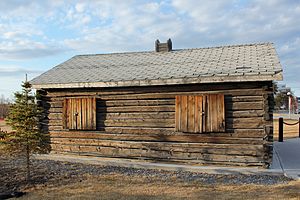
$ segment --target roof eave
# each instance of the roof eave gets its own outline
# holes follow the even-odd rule
[[[117,87],[140,86],[144,86],[167,85],[189,84],[204,83],[212,83],[235,82],[240,82],[263,81],[279,81],[283,79],[282,72],[280,72],[273,75],[263,75],[255,76],[251,75],[247,76],[244,75],[240,76],[214,76],[194,78],[161,79],[151,80],[136,80],[124,81],[102,82],[94,82],[72,83],[62,83],[40,84],[32,84],[34,89],[39,89],[62,88],[85,88],[108,87]]]

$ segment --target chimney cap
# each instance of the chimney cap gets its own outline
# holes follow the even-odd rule
[[[170,38],[169,38],[166,43],[160,43],[159,39],[158,38],[155,42],[155,51],[158,52],[167,52],[172,51],[172,42]]]

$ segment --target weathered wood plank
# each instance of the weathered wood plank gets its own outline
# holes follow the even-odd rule
[[[227,128],[242,128],[246,129],[255,128],[264,128],[264,125],[266,125],[266,123],[262,118],[256,117],[258,118],[227,118],[226,120]]]
[[[190,132],[195,132],[195,120],[194,122],[195,118],[194,119],[195,115],[195,100],[194,96],[188,96],[187,102],[188,100],[188,105],[187,122],[187,131]]]
[[[225,96],[226,103],[227,102],[262,102],[263,100],[263,99],[262,95],[256,96],[236,96],[229,95]]]
[[[175,128],[175,120],[165,119],[161,120],[153,119],[155,120],[149,119],[142,120],[144,119],[138,120],[133,119],[130,119],[126,120],[109,120],[99,121],[99,124],[103,124],[104,126],[111,127],[117,127],[115,126],[124,127],[156,127],[163,128],[167,127],[171,128]]]
[[[101,96],[102,97],[98,96],[103,100],[126,100],[135,99],[170,99],[173,98],[174,100],[176,95],[195,95],[212,94],[216,94],[235,95],[262,95],[263,91],[260,89],[250,89],[243,91],[239,90],[235,90],[207,91],[203,92],[198,91],[192,92],[186,92],[158,93],[145,93],[139,94],[121,95]]]
[[[239,102],[227,103],[226,101],[226,108],[229,110],[262,110],[263,108],[263,103],[261,102]]]
[[[177,95],[193,95],[214,94],[220,94],[236,96],[249,96],[253,95],[255,96],[262,95],[266,92],[261,89],[249,89],[241,90],[237,89],[227,90],[220,90],[200,91],[199,92],[200,88],[198,88],[198,91],[186,92],[182,92],[180,91],[174,92],[144,93],[135,94],[121,95],[110,95],[104,96],[98,95],[94,97],[101,99],[102,100],[131,100],[142,99],[140,100],[147,99],[175,99],[176,94]],[[49,94],[49,98],[54,101],[62,100],[63,98],[64,97],[53,96]],[[89,97],[91,96],[87,93],[86,92],[84,96],[80,95],[76,96],[76,98],[84,98]],[[63,95],[67,97],[69,96]]]
[[[119,119],[107,119],[103,120],[103,122],[114,123],[142,123],[144,122],[145,124],[150,123],[168,123],[173,124],[175,123],[175,119],[147,119],[139,118],[131,119],[125,118],[121,118]],[[101,119],[100,122],[102,122]]]
[[[211,165],[222,166],[230,166],[249,167],[264,167],[265,169],[265,162],[254,162],[256,163],[249,162],[251,163],[245,162],[236,162],[224,161],[220,162],[214,161],[194,160],[190,160],[170,159],[146,158],[145,157],[131,158],[129,159],[125,157],[123,158],[118,158],[123,160],[125,159],[135,161],[133,160],[137,160],[145,162],[157,162],[169,164],[187,164],[195,166]],[[99,157],[103,158],[107,156],[102,156],[97,154],[84,152],[74,152],[59,150],[55,151],[52,151],[52,153],[56,153],[70,155],[79,155],[88,156]],[[114,159],[119,159],[115,157]]]
[[[202,108],[203,98],[202,96],[195,96],[195,132],[198,133],[202,133],[203,131],[202,129],[203,123],[202,117],[203,115],[202,111],[203,112]]]
[[[118,134],[97,133],[81,132],[82,133],[74,132],[61,132],[63,133],[52,132],[50,137],[64,137],[83,138],[81,137],[88,138],[94,138],[112,140],[116,140],[149,141],[157,141],[180,142],[201,143],[230,144],[252,144],[257,145],[267,143],[261,139],[247,138],[225,137],[218,137],[204,136],[200,134],[196,134],[174,135],[148,135]]]
[[[49,131],[59,131],[64,130],[63,127],[64,126],[56,126],[52,125],[54,126],[48,126]]]
[[[176,131],[180,131],[181,129],[181,98],[180,96],[176,96],[175,111],[175,129]]]
[[[63,111],[63,109],[61,108],[51,108],[46,112],[49,113],[62,113]]]
[[[166,134],[166,135],[170,134],[174,134],[174,128],[160,128],[150,127],[152,128],[146,127],[102,127],[100,132],[114,133],[125,134],[162,134]]]
[[[42,121],[50,126],[63,126],[64,125],[62,120],[44,120]]]
[[[123,107],[124,106],[147,106],[164,105],[174,105],[175,103],[175,99],[162,99],[158,100],[123,100],[107,101],[103,101],[99,100],[98,103],[98,105],[103,107],[105,106],[109,107],[113,106],[114,107],[119,106]]]
[[[56,108],[62,108],[63,106],[63,101],[55,101],[53,102],[49,102],[49,107]]]
[[[91,123],[92,121],[91,128],[93,130],[95,130],[97,125],[97,114],[96,109],[97,105],[96,98],[94,98],[93,97],[92,102],[91,108],[92,106],[91,112],[92,118]]]
[[[118,148],[106,147],[90,146],[68,145],[64,145],[60,144],[59,146],[62,150],[66,150],[76,152],[89,152],[96,153],[100,155],[111,157],[122,157],[131,158],[146,157],[150,158],[169,159],[193,160],[221,161],[240,162],[263,162],[263,158],[259,156],[251,156],[229,155],[205,154],[201,153],[179,152],[158,151],[146,149],[134,149]]]
[[[52,138],[50,143],[57,144],[70,145],[89,146],[108,147],[134,149],[142,149],[160,151],[182,152],[199,153],[219,154],[228,155],[241,155],[264,156],[264,149],[262,145],[257,145],[249,146],[245,147],[244,145],[220,144],[213,144],[191,143],[182,143],[160,142],[150,142],[118,141],[109,140],[87,139],[82,139],[84,138],[79,139],[59,138]]]
[[[108,113],[125,112],[147,112],[145,111],[154,112],[166,112],[175,111],[175,104],[173,105],[155,106],[135,106],[117,107],[98,107],[98,113]]]
[[[220,132],[225,132],[225,103],[224,95],[218,95],[217,98],[218,104],[217,102],[217,107],[216,111],[217,109],[216,115],[217,113],[217,127],[216,127],[219,133]]]
[[[111,134],[109,133],[116,134],[129,134],[148,135],[146,134],[155,135],[182,135],[182,134],[186,135],[186,133],[178,132],[174,132],[174,128],[147,128],[141,127],[143,128],[135,127],[105,127],[102,131],[82,133],[78,131],[78,132],[74,133],[73,132],[74,136],[70,136],[66,135],[67,136],[73,138],[71,137],[76,137],[81,135],[85,136],[86,134],[90,135],[91,134],[101,134],[106,133]],[[213,137],[232,137],[251,138],[263,138],[266,134],[264,130],[265,129],[227,129],[228,133],[206,133],[202,135]],[[55,134],[58,134],[62,132],[59,132]]]
[[[131,113],[127,112],[125,113],[119,112],[121,113],[98,113],[97,116],[99,121],[102,121],[106,119],[175,119],[175,112],[135,112]]]
[[[226,111],[226,118],[228,117],[230,118],[235,117],[239,118],[243,117],[247,118],[256,117],[263,117],[264,115],[264,111],[262,110],[245,110],[239,111],[241,110],[237,110],[235,111]]]
[[[102,96],[109,95],[124,95],[142,93],[150,93],[157,92],[158,88],[157,86],[150,86],[148,87],[133,87],[111,88],[100,88],[102,89],[94,88],[87,88],[73,89],[71,88],[67,90],[56,89],[48,90],[48,96],[54,97],[75,96],[73,97],[80,96],[86,95],[91,96],[104,95]],[[263,86],[267,84],[266,82],[253,82],[251,83],[233,83],[235,84],[230,83],[216,84],[200,84],[201,87],[199,87],[199,84],[181,85],[163,86],[158,87],[160,92],[176,92],[181,91],[190,92],[200,90],[204,92],[213,90],[211,89],[218,90],[227,90],[236,89],[238,90],[257,89],[261,90]]]
[[[181,126],[181,131],[183,132],[187,132],[188,130],[187,124],[188,116],[188,112],[187,114],[188,108],[188,97],[186,96],[182,96],[180,97],[181,99],[181,104],[180,108],[181,108],[180,112],[181,116],[180,117],[181,121],[180,128]]]

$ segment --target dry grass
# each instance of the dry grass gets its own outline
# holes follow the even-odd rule
[[[12,130],[10,126],[8,126],[4,120],[0,120],[0,129],[4,131],[11,132]]]
[[[116,199],[123,200],[132,199],[134,200],[149,199],[221,199],[300,199],[300,182],[295,181],[285,184],[265,186],[259,185],[224,185],[220,184],[212,185],[205,185],[195,182],[181,182],[174,180],[165,181],[136,177],[127,177],[120,175],[105,175],[100,177],[90,177],[86,180],[81,182],[64,186],[49,186],[43,189],[37,188],[29,193],[29,194],[18,199],[31,199],[35,200],[42,199]]]

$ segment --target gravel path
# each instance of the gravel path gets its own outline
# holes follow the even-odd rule
[[[120,167],[105,167],[97,165],[92,165],[77,163],[73,163],[48,160],[32,160],[32,178],[30,186],[25,182],[25,173],[24,160],[20,158],[8,158],[0,156],[0,193],[4,193],[22,190],[26,188],[30,188],[40,184],[45,185],[63,185],[84,180],[89,175],[98,176],[112,174],[118,174],[126,176],[145,177],[150,181],[152,179],[164,181],[174,181],[174,177],[178,181],[187,182],[192,181],[196,181],[202,184],[249,184],[270,185],[290,182],[289,178],[282,176],[258,175],[217,175],[200,173],[186,172],[176,172],[159,170],[139,169]]]

